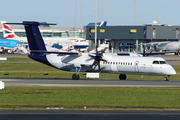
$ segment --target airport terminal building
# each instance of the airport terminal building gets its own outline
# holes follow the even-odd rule
[[[50,26],[40,26],[39,28],[42,36],[45,37],[66,37],[70,36],[75,37],[83,37],[83,33],[82,28],[78,27],[74,28],[75,27],[56,27],[52,26],[54,27]],[[17,36],[22,37],[26,37],[26,35],[25,30],[23,26],[10,26]],[[0,38],[3,38],[3,32],[1,28],[0,31]]]
[[[97,29],[97,39],[98,39],[97,43],[102,43],[104,42],[109,43],[109,48],[111,52],[134,52],[134,50],[137,52],[141,52],[142,50],[142,46],[136,44],[153,42],[172,41],[178,41],[180,37],[179,33],[180,27],[180,26],[170,26],[163,24],[158,24],[155,20],[153,23],[140,26],[98,26]],[[84,38],[88,40],[91,40],[90,48],[93,48],[94,44],[95,32],[95,27],[93,26],[85,26],[84,29]]]

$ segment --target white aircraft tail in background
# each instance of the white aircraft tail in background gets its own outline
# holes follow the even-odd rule
[[[4,21],[1,21],[1,23],[3,34],[4,39],[14,39],[16,36],[17,38],[17,36],[8,24],[4,24],[8,22]]]

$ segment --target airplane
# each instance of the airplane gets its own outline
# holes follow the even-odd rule
[[[176,42],[169,41],[163,42],[156,42],[144,43],[140,44],[143,45],[146,49],[146,51],[154,51],[161,52],[174,51],[174,54],[177,55],[178,55],[178,54],[180,50],[180,40]]]
[[[84,49],[88,47],[89,45],[88,40],[82,39],[84,38],[72,37],[43,37],[44,41],[46,45],[51,46],[58,48],[59,48],[60,45],[62,49],[68,51],[74,49],[80,49],[80,50],[84,48]],[[1,21],[2,28],[3,32],[4,39],[13,39],[18,40],[24,44],[28,44],[27,41],[27,37],[21,37],[17,36],[8,24],[6,24],[6,21]]]
[[[76,73],[72,75],[72,79],[77,80],[79,79],[79,72],[94,72],[109,73],[113,73],[120,74],[119,77],[120,80],[126,80],[126,74],[145,75],[150,75],[165,76],[163,80],[169,81],[169,77],[176,74],[176,72],[172,66],[166,62],[166,60],[160,57],[148,57],[130,56],[125,56],[115,53],[104,53],[105,49],[102,50],[101,53],[96,50],[96,53],[91,53],[73,52],[69,52],[58,50],[60,51],[47,51],[45,45],[45,44],[41,35],[38,26],[42,24],[41,23],[33,21],[23,21],[23,23],[6,23],[9,24],[13,24],[24,25],[27,36],[29,46],[30,50],[30,54],[27,56],[32,59],[61,70],[74,72]],[[48,24],[51,25],[56,25],[54,24]],[[96,48],[97,50],[97,45]]]
[[[9,50],[12,52],[13,52],[17,49],[17,45],[21,43],[17,40],[7,39],[0,39],[0,47],[3,53],[8,53],[8,49]]]

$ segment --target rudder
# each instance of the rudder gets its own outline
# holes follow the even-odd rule
[[[29,44],[29,49],[32,50],[41,50],[46,51],[46,49],[43,39],[41,35],[38,27],[40,24],[39,22],[29,21],[23,21],[23,24],[25,28],[28,42]]]

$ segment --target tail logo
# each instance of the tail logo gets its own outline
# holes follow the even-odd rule
[[[16,35],[10,27],[9,25],[3,24],[7,22],[5,21],[1,21],[2,31],[3,29],[3,34],[4,38],[3,39],[13,38],[17,36]]]
[[[10,31],[12,31],[12,29],[8,26],[4,24],[2,24],[2,28],[6,29]]]

